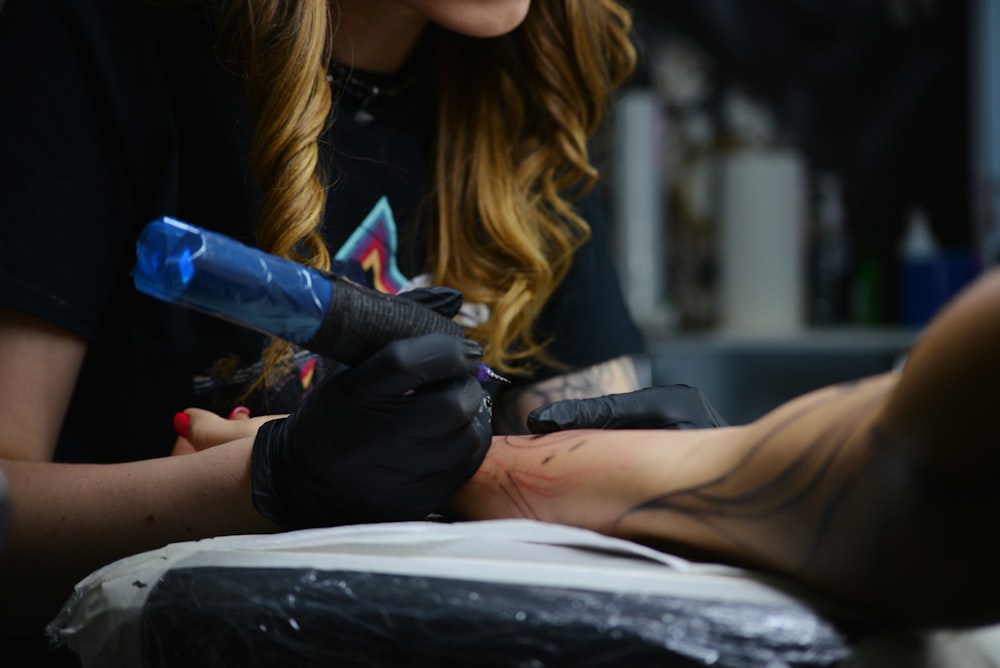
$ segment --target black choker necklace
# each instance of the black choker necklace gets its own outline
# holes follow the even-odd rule
[[[360,76],[350,67],[337,63],[332,63],[327,78],[336,93],[354,98],[358,103],[358,108],[353,117],[355,123],[366,124],[374,120],[374,115],[369,108],[393,99],[412,86],[415,82],[415,77],[411,74],[403,78],[385,76],[385,83]]]

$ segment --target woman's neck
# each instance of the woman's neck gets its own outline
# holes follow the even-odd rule
[[[333,57],[340,62],[362,70],[379,73],[391,73],[397,71],[405,62],[414,49],[427,23],[427,18],[398,0],[337,0],[339,8],[339,23],[336,27],[333,40]]]

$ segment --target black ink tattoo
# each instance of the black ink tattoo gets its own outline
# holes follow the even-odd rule
[[[800,452],[771,477],[748,488],[733,490],[726,488],[741,484],[741,477],[784,431],[820,410],[826,410],[829,402],[855,390],[856,386],[844,385],[837,392],[808,403],[787,416],[751,445],[741,460],[728,471],[710,480],[666,493],[634,506],[619,519],[619,523],[631,514],[653,510],[666,510],[683,514],[696,520],[730,542],[742,554],[760,557],[759,551],[740,538],[739,531],[726,525],[732,520],[760,522],[775,518],[808,503],[823,485],[829,485],[835,476],[840,478],[836,493],[830,495],[816,512],[817,520],[811,534],[804,543],[797,568],[800,572],[812,566],[822,551],[844,499],[852,492],[865,471],[863,463],[855,462],[847,469],[835,466],[852,438],[858,437],[860,419],[871,410],[870,397],[843,409],[837,419],[809,442],[804,444]],[[869,439],[868,452],[861,457],[867,460],[876,444]]]

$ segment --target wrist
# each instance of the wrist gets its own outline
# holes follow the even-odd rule
[[[302,458],[304,444],[296,442],[295,435],[302,425],[293,416],[269,421],[261,426],[254,439],[251,460],[252,479],[251,492],[253,507],[260,516],[286,530],[333,526],[373,520],[358,513],[352,504],[356,501],[343,487],[350,482],[329,473],[335,468],[319,466]]]
[[[253,508],[261,517],[278,526],[287,529],[295,525],[288,516],[287,503],[280,492],[281,489],[279,479],[282,475],[282,462],[278,452],[283,448],[284,428],[287,417],[265,423],[258,430],[253,440],[251,456],[251,496]]]
[[[594,434],[607,438],[612,432],[572,431],[536,436],[495,436],[484,461],[472,479],[462,487],[447,506],[446,511],[468,519],[525,518],[580,527],[614,535],[617,520],[627,507],[633,472],[621,457],[622,450],[611,445],[589,443]],[[575,447],[581,443],[587,447]]]

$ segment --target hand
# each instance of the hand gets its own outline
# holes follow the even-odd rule
[[[264,422],[281,416],[274,415],[251,418],[246,408],[238,407],[226,418],[200,409],[190,408],[175,416],[174,427],[179,434],[171,453],[173,456],[193,453],[236,439],[255,435],[260,424]],[[453,318],[461,309],[464,297],[460,291],[442,286],[430,286],[415,289],[399,294],[400,297],[424,306],[447,318]]]
[[[284,417],[286,415],[271,415],[251,417],[245,407],[239,407],[231,412],[227,418],[210,411],[197,408],[188,408],[174,417],[174,429],[178,435],[171,456],[190,454],[233,441],[255,436],[260,425],[267,421]]]
[[[420,519],[442,506],[477,469],[486,453],[492,437],[490,399],[473,376],[483,351],[474,341],[444,334],[433,334],[395,341],[358,366],[324,378],[291,416],[262,423],[254,441],[252,471],[254,505],[263,516],[285,528]]]
[[[643,389],[628,393],[607,395],[593,398],[564,400],[545,405],[535,409],[527,416],[527,427],[533,433],[548,433],[570,429],[695,429],[728,426],[698,389],[687,385],[676,384]]]

